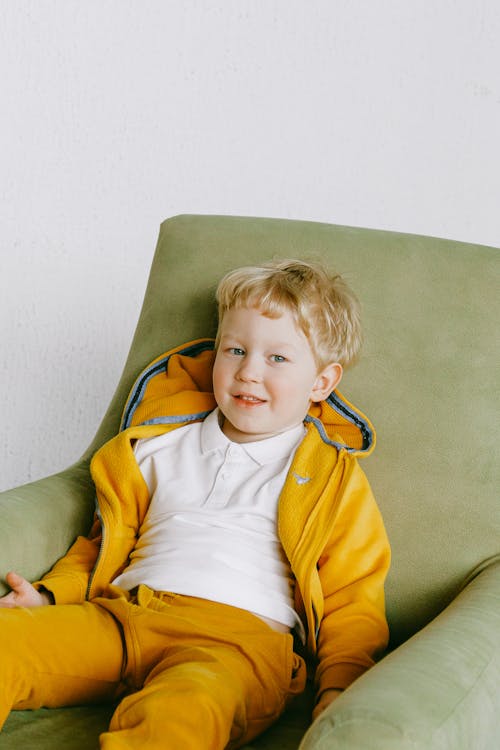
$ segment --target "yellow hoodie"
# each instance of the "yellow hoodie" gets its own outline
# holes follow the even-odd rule
[[[367,480],[358,464],[357,456],[370,454],[374,446],[374,431],[368,420],[335,391],[326,401],[313,405],[305,420],[306,434],[295,455],[280,497],[278,520],[278,533],[296,580],[296,608],[306,628],[308,650],[317,660],[316,679],[319,693],[329,688],[344,688],[373,664],[376,657],[387,646],[388,630],[384,610],[384,583],[390,561],[390,550],[382,520]],[[56,603],[78,602],[101,595],[106,587],[126,566],[148,507],[150,496],[132,450],[135,440],[155,436],[205,418],[216,406],[212,391],[213,339],[202,339],[179,347],[154,360],[137,379],[125,407],[121,431],[95,454],[90,465],[97,495],[96,517],[89,538],[79,537],[67,553],[43,579],[43,586],[54,595]]]

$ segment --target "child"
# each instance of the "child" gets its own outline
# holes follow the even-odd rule
[[[0,666],[0,726],[11,708],[53,707],[107,700],[119,701],[108,731],[100,736],[101,748],[218,749],[241,746],[269,726],[305,684],[305,662],[294,650],[294,635],[316,661],[317,715],[370,666],[387,641],[383,586],[391,557],[382,519],[356,457],[373,449],[374,433],[367,419],[335,392],[344,368],[355,360],[361,340],[358,303],[339,276],[331,278],[321,266],[294,260],[231,271],[218,285],[219,323],[214,356],[209,340],[193,342],[157,359],[138,381],[126,407],[124,429],[96,453],[90,466],[97,491],[97,515],[89,538],[81,538],[41,581],[32,585],[14,572],[6,576],[12,591],[0,600],[0,638],[5,647]]]

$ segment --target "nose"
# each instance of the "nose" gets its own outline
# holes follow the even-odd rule
[[[236,374],[237,379],[242,382],[260,382],[262,379],[261,369],[255,357],[253,357],[247,354],[242,360]]]

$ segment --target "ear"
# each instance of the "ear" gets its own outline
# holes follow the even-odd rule
[[[343,370],[342,366],[338,363],[330,363],[318,373],[315,383],[311,392],[310,399],[313,402],[319,402],[327,398],[330,394],[337,386],[342,378]]]

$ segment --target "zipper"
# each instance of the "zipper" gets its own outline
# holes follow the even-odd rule
[[[95,578],[95,574],[99,563],[101,559],[104,548],[105,542],[105,527],[101,510],[98,503],[97,495],[96,494],[95,505],[95,512],[100,522],[101,528],[101,538],[99,552],[97,557],[93,568],[90,574],[86,594],[86,600],[89,600],[92,586]]]
[[[316,646],[317,646],[318,637],[319,637],[320,624],[316,609],[314,605],[314,603],[311,604],[312,608],[312,609],[315,627],[314,630]]]
[[[313,625],[314,641],[314,650],[316,650],[320,627],[320,622],[318,614],[311,595],[310,578],[327,543],[343,494],[343,489],[348,482],[351,475],[351,469],[349,465],[345,477],[342,479],[336,499],[330,510],[325,528],[325,532],[316,540],[316,544],[307,546],[306,541],[303,537],[299,546],[298,555],[301,555],[302,548],[305,544],[304,554],[305,564],[303,569],[307,572],[303,579],[308,582],[304,587],[303,595],[304,605],[308,598],[312,619],[307,614],[306,608],[306,618],[309,623]],[[346,471],[346,464],[339,452],[339,459],[334,471]],[[315,524],[315,518],[319,513],[318,504],[314,508],[309,521]],[[298,575],[296,580],[299,581]]]

